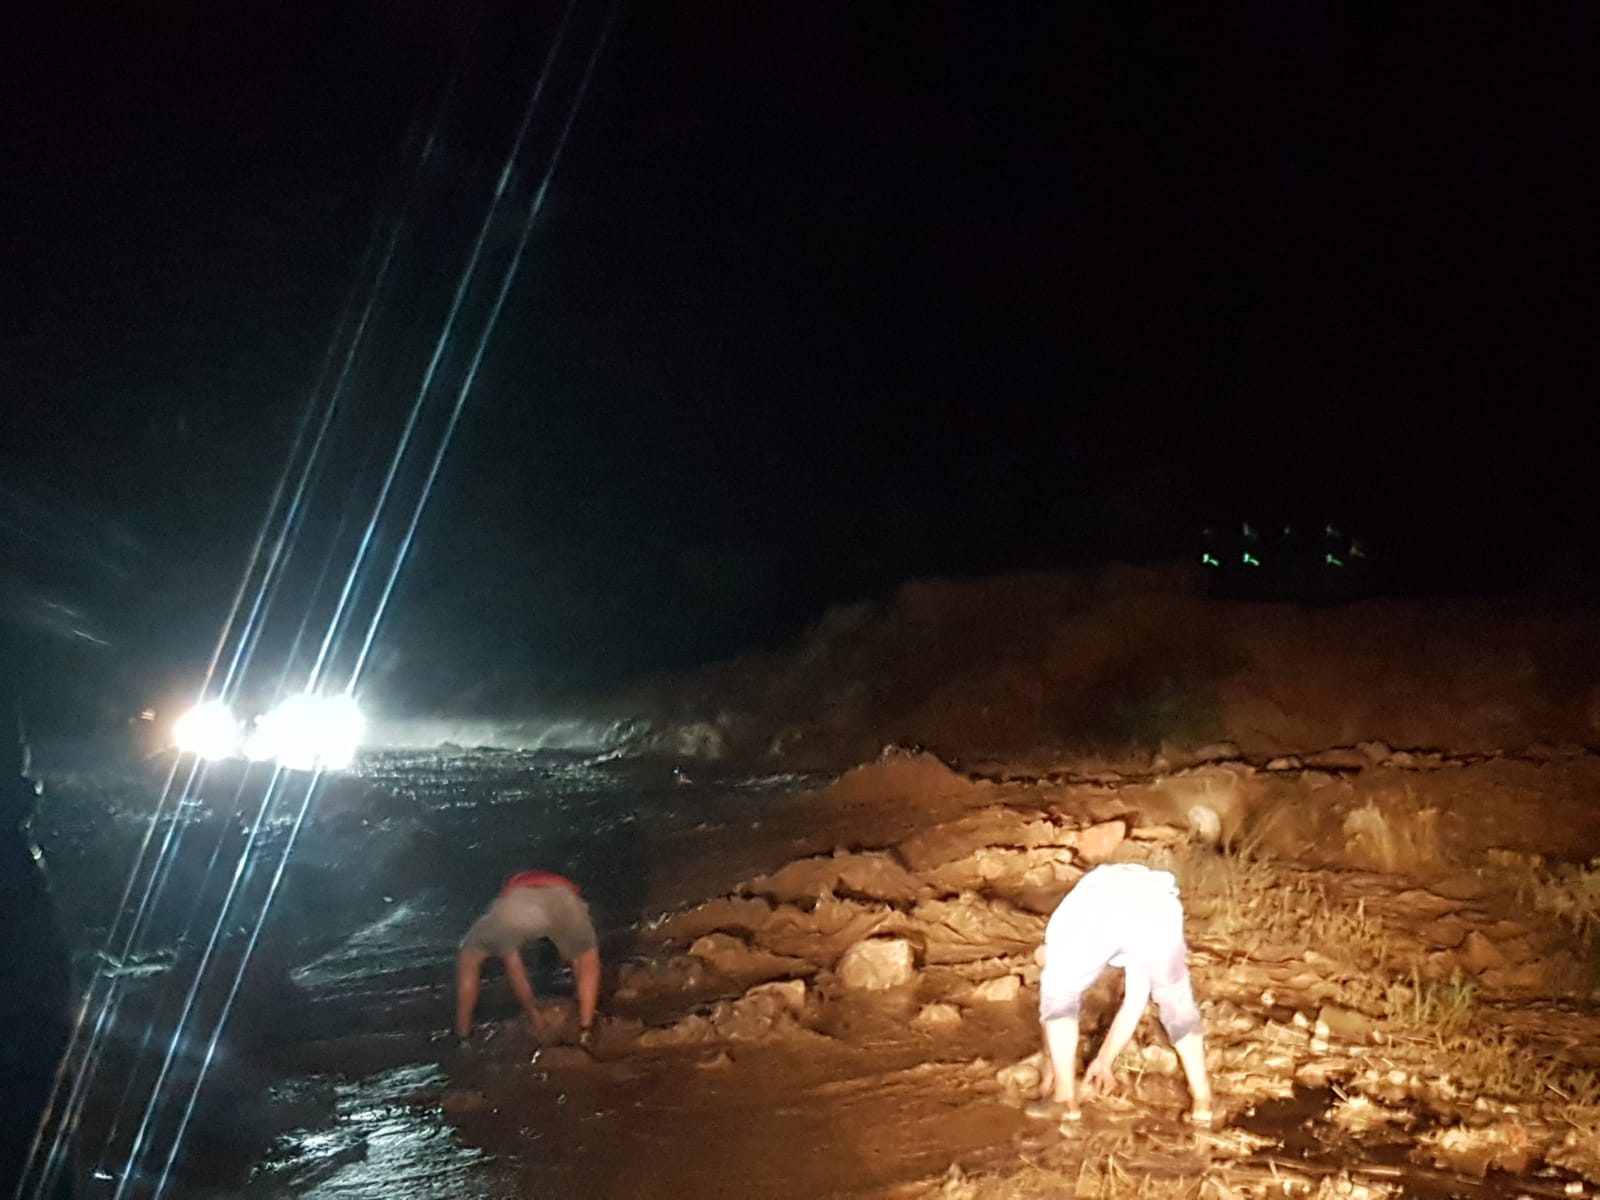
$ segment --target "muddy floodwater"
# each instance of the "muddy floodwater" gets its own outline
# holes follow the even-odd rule
[[[161,767],[77,749],[45,757],[42,837],[83,980],[115,978],[119,1000],[94,1064],[76,1147],[86,1197],[151,1195],[174,1142],[164,1195],[188,1197],[857,1196],[1239,1195],[1600,1195],[1600,867],[1589,805],[1600,778],[1594,756],[1459,759],[1381,749],[1311,761],[1090,764],[955,771],[926,755],[893,753],[835,780],[573,754],[451,750],[373,755],[311,795],[244,766],[210,771],[183,806],[156,808]],[[1178,873],[1222,1121],[1212,1130],[1186,1126],[1182,1074],[1151,1018],[1118,1063],[1118,1092],[1092,1098],[1080,1126],[1029,1119],[1038,975],[1033,953],[1052,905],[1092,864],[1114,858],[1157,863]],[[561,871],[581,883],[600,927],[605,973],[598,1054],[575,1049],[570,977],[547,947],[528,955],[541,1001],[531,1029],[492,970],[469,1045],[448,1036],[454,944],[506,877],[530,866]],[[139,847],[166,864],[132,942],[107,938]],[[1090,1047],[1117,1005],[1114,972],[1085,1004]],[[260,899],[276,889],[270,917],[256,928]]]
[[[515,1005],[497,975],[484,990],[479,1046],[463,1056],[447,1038],[455,941],[509,875],[532,866],[560,870],[581,881],[601,931],[609,978],[630,958],[635,927],[663,910],[711,894],[790,851],[762,835],[761,821],[808,783],[796,776],[698,778],[686,786],[668,765],[593,761],[592,756],[457,751],[382,755],[322,784],[298,835],[269,917],[245,971],[168,1193],[173,1195],[484,1196],[517,1194],[499,1157],[559,1176],[596,1151],[591,1132],[629,1093],[604,1085],[605,1071],[541,1091],[531,1043],[507,1051]],[[252,846],[250,833],[270,778],[263,768],[214,768],[175,815],[169,798],[144,853],[149,861],[168,845],[167,876],[133,952],[108,965],[101,954],[131,868],[151,828],[168,767],[79,746],[41,756],[47,798],[38,824],[61,914],[85,978],[98,969],[122,972],[120,1025],[107,1042],[79,1141],[87,1195],[111,1194],[126,1162],[128,1121],[149,1084],[241,858],[246,874],[213,958],[212,975],[228,974],[241,957],[245,923],[258,911],[263,877],[283,854],[302,794],[282,785]],[[521,1066],[528,1076],[527,1111],[484,1128],[489,1152],[462,1138],[439,1104],[446,1092],[484,1072]],[[553,1013],[570,994],[570,978],[552,955],[528,956]],[[202,998],[190,1020],[191,1035],[209,1035],[215,1024]]]

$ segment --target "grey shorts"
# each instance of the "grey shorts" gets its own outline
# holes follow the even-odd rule
[[[570,961],[597,947],[597,938],[587,906],[581,898],[563,886],[520,887],[497,899],[487,912],[467,931],[460,948],[505,957],[543,938],[552,941],[563,958]]]

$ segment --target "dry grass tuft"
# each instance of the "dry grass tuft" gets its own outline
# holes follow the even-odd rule
[[[1361,900],[1352,906],[1333,897],[1315,873],[1259,857],[1246,845],[1233,854],[1219,854],[1194,847],[1168,852],[1166,866],[1177,874],[1187,907],[1208,941],[1235,946],[1269,944],[1337,951],[1348,960],[1380,965],[1388,953],[1389,935]]]
[[[1388,873],[1419,870],[1439,865],[1445,858],[1440,840],[1437,809],[1430,807],[1401,812],[1369,800],[1364,806],[1349,813],[1342,824],[1347,854],[1353,864]]]
[[[1587,866],[1561,863],[1551,867],[1537,867],[1518,881],[1519,898],[1539,912],[1553,916],[1559,921],[1570,926],[1578,936],[1588,938],[1600,932],[1600,859],[1594,859]]]
[[[1381,1007],[1385,1017],[1403,1031],[1451,1034],[1464,1030],[1473,1019],[1477,1002],[1477,985],[1458,972],[1448,981],[1424,980],[1414,966],[1410,977],[1387,980],[1384,986]]]

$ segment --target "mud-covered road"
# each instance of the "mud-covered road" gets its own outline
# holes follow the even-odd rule
[[[185,1197],[942,1196],[1285,1194],[1580,1195],[1600,1187],[1600,1036],[1594,955],[1600,888],[1584,859],[1589,816],[1552,827],[1595,783],[1594,760],[1453,762],[1413,755],[1120,771],[1099,763],[976,781],[922,758],[895,756],[837,780],[674,773],[670,763],[462,750],[374,756],[317,796],[241,985],[166,1194]],[[1034,948],[1050,906],[1090,864],[1108,857],[1154,859],[1179,870],[1225,1126],[1199,1134],[1181,1124],[1182,1084],[1153,1024],[1122,1063],[1124,1086],[1068,1135],[1025,1118],[1017,1070],[1036,1048]],[[221,962],[237,960],[246,922],[214,919],[254,820],[251,776],[218,771],[180,818],[171,876],[137,951],[120,963],[128,989],[79,1133],[86,1196],[110,1196],[126,1166],[129,1128],[213,924]],[[540,956],[541,1027],[528,1031],[499,981],[486,988],[480,1031],[464,1051],[445,1036],[454,941],[507,875],[533,865],[563,871],[582,882],[603,933],[606,1021],[597,1062],[570,1047],[569,979],[549,955]],[[159,777],[78,757],[47,762],[43,833],[64,916],[90,973],[159,790]],[[286,844],[297,799],[285,795],[264,821],[251,855],[266,863]],[[1218,824],[1248,852],[1222,854],[1194,836]],[[193,1073],[192,1032],[175,1055],[174,1079]],[[244,915],[260,869],[238,884]],[[1197,799],[1214,809],[1215,823],[1192,819]],[[158,1112],[152,1140],[172,1127]]]

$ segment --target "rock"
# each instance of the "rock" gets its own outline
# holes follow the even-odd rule
[[[1336,1040],[1350,1043],[1363,1044],[1371,1040],[1377,1028],[1377,1022],[1364,1014],[1334,1005],[1323,1005],[1319,1010],[1314,1026],[1314,1038],[1326,1042]]]
[[[1032,953],[1042,940],[1046,921],[1039,915],[1022,910],[1002,900],[964,895],[954,900],[930,900],[917,905],[911,914],[912,924],[921,937],[927,963],[939,965],[967,963],[1000,956]]]
[[[1303,768],[1304,762],[1300,757],[1293,755],[1285,755],[1270,759],[1264,769],[1270,772],[1277,772],[1296,771]]]
[[[1002,1088],[1010,1093],[1026,1095],[1037,1095],[1041,1086],[1046,1069],[1042,1052],[1036,1052],[998,1071],[996,1077]]]
[[[1419,930],[1419,935],[1424,942],[1438,949],[1453,950],[1462,945],[1469,930],[1462,918],[1454,915],[1448,915],[1430,922]]]
[[[1365,758],[1370,765],[1379,765],[1385,763],[1392,755],[1393,751],[1387,744],[1380,740],[1359,742],[1356,748],[1357,752]]]
[[[1140,1052],[1140,1056],[1144,1069],[1152,1073],[1167,1076],[1176,1076],[1180,1072],[1181,1064],[1175,1051],[1169,1046],[1153,1042],[1144,1046]]]
[[[947,1003],[934,1003],[923,1006],[911,1023],[913,1027],[925,1033],[947,1033],[960,1026],[962,1019],[961,1011],[955,1005]]]
[[[1425,1135],[1420,1141],[1428,1145],[1434,1165],[1483,1178],[1492,1169],[1516,1175],[1528,1170],[1539,1149],[1529,1128],[1516,1122],[1499,1121],[1482,1128],[1469,1128],[1459,1125]]]
[[[737,979],[808,973],[816,968],[806,960],[753,948],[740,938],[722,932],[713,932],[696,939],[689,948],[689,955],[720,974]]]
[[[1186,819],[1189,827],[1196,838],[1207,846],[1216,847],[1221,843],[1223,833],[1221,817],[1211,806],[1197,803],[1186,812]]]
[[[1496,944],[1479,930],[1473,930],[1466,935],[1460,951],[1463,960],[1468,969],[1479,975],[1486,971],[1507,966],[1508,960]]]
[[[900,986],[910,982],[915,977],[915,952],[910,942],[902,938],[869,938],[850,947],[839,960],[837,971],[840,979],[847,987],[868,990],[880,990]]]
[[[719,1070],[733,1067],[733,1058],[725,1051],[720,1051],[713,1055],[694,1064],[699,1069]]]
[[[1078,855],[1088,863],[1104,863],[1119,848],[1125,839],[1127,830],[1126,822],[1119,819],[1090,826],[1077,832],[1074,843]]]
[[[702,1044],[716,1039],[717,1033],[710,1020],[698,1014],[690,1014],[672,1025],[645,1030],[638,1038],[637,1045],[642,1049],[668,1048]]]
[[[807,991],[805,980],[793,979],[784,981],[764,983],[749,989],[745,994],[745,999],[760,1002],[773,1001],[779,1006],[797,1015],[804,1013]]]
[[[1014,1003],[1020,995],[1021,981],[1016,974],[1006,974],[977,985],[972,989],[971,996],[975,1002],[988,1003]]]
[[[1480,981],[1487,990],[1500,992],[1539,992],[1550,988],[1552,972],[1548,964],[1538,961],[1531,961],[1512,966],[1490,968],[1481,972]]]
[[[771,875],[758,877],[743,887],[746,893],[766,896],[779,901],[800,901],[813,899],[824,894],[846,894],[893,902],[903,902],[915,898],[919,889],[918,881],[888,854],[874,853],[841,853],[798,860]]]
[[[970,858],[981,849],[1035,849],[1045,847],[1065,847],[1074,844],[1074,833],[1043,811],[994,806],[921,831],[899,844],[900,856],[912,872],[926,873],[942,865]]]
[[[797,1026],[796,1017],[804,1011],[804,983],[800,981],[787,981],[783,983],[760,985],[736,1000],[717,1004],[711,1015],[711,1022],[718,1035],[730,1041],[751,1041],[764,1040],[780,1032],[793,1031]],[[794,984],[800,984],[798,998],[794,989]]]
[[[1201,746],[1189,756],[1194,763],[1204,763],[1224,761],[1236,761],[1243,757],[1239,747],[1232,741],[1221,741]]]
[[[1074,855],[1069,847],[1014,848],[995,846],[986,846],[963,858],[944,863],[922,874],[922,882],[935,894],[952,895],[970,891],[992,892],[1034,888],[1058,888],[1062,891],[1082,873],[1072,866]]]
[[[1459,901],[1469,901],[1482,898],[1488,889],[1483,880],[1474,875],[1463,873],[1455,876],[1432,880],[1430,884],[1430,890],[1438,895],[1447,899]]]

